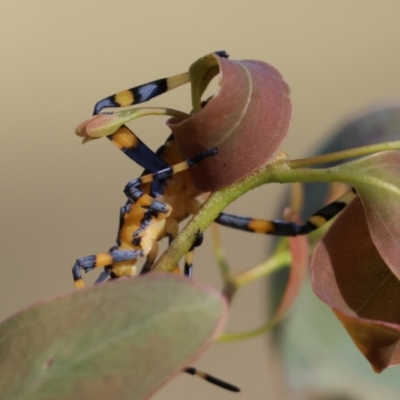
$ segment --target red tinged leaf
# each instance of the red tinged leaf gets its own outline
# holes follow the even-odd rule
[[[78,125],[75,130],[75,135],[85,138],[89,136],[96,137],[92,132],[93,131],[100,137],[110,134],[107,130],[105,133],[102,132],[98,133],[98,130],[104,125],[108,126],[109,120],[113,118],[113,114],[98,114],[86,120]],[[109,131],[112,133],[116,130],[113,129]],[[106,124],[103,123],[106,122]]]
[[[362,201],[368,224],[372,240],[381,256],[385,262],[396,276],[400,280],[400,265],[399,261],[400,253],[400,155],[398,151],[384,151],[337,167],[334,169],[353,177],[347,181],[355,186]]]
[[[249,60],[236,61],[222,58],[212,54],[195,62],[189,70],[191,79],[193,108],[195,112],[186,120],[170,119],[167,123],[173,133],[182,157],[189,158],[204,150],[218,147],[219,156],[206,159],[190,171],[195,186],[203,192],[214,191],[231,184],[263,166],[271,160],[286,136],[290,123],[292,107],[289,97],[290,90],[280,74],[274,67],[261,61]],[[203,109],[199,109],[200,98],[209,81],[219,72],[220,76],[219,90]]]
[[[213,289],[194,281],[168,274],[149,274],[142,277],[122,280],[75,292],[31,307],[11,317],[0,325],[0,397],[15,400],[27,399],[31,400],[146,399],[160,386],[190,363],[223,329],[227,308],[225,300]]]
[[[120,114],[98,114],[86,120],[78,125],[75,130],[75,134],[83,138],[82,141],[83,144],[89,141],[105,136],[109,135],[115,132],[124,122],[117,120],[117,124],[113,123],[116,118],[120,117]]]
[[[274,313],[269,323],[271,327],[281,320],[285,316],[296,300],[308,271],[310,248],[308,238],[306,235],[300,235],[295,237],[289,237],[288,239],[291,256],[291,263],[288,281],[285,290],[278,307]],[[290,218],[285,218],[286,221],[301,223],[299,216],[295,212],[289,211],[291,213]]]
[[[311,263],[313,290],[321,299],[331,307],[348,332],[359,349],[369,361],[376,372],[380,372],[387,367],[400,363],[400,282],[387,266],[376,249],[371,239],[362,205],[360,199],[356,198],[342,213],[334,223],[315,250]]]

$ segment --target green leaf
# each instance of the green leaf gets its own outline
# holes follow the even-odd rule
[[[190,81],[191,85],[192,105],[193,111],[196,112],[200,111],[202,107],[201,104],[201,98],[208,85],[211,81],[219,72],[219,65],[218,61],[220,57],[214,53],[209,54],[209,55],[202,57],[196,61],[190,66],[189,71]]]
[[[101,113],[91,117],[78,125],[75,130],[75,134],[83,138],[83,143],[106,136],[113,134],[124,124],[132,120],[145,116],[152,116],[156,115],[161,116],[173,116],[176,118],[181,119],[188,118],[187,114],[173,109],[157,107],[141,107],[139,108],[129,109],[113,113]]]
[[[169,378],[183,369],[220,333],[226,314],[226,302],[215,290],[188,279],[167,274],[150,274],[143,277],[127,279],[77,291],[33,306],[11,317],[0,325],[0,391],[2,400],[38,400],[145,399]]]

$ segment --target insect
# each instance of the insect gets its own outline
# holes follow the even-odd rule
[[[108,278],[136,275],[136,263],[141,257],[146,257],[140,273],[150,272],[158,254],[158,242],[165,237],[171,242],[178,234],[180,222],[200,209],[202,201],[198,196],[202,193],[197,190],[191,180],[188,169],[196,166],[208,157],[218,157],[218,148],[208,149],[187,160],[183,160],[171,134],[163,146],[156,153],[147,147],[127,126],[123,125],[112,134],[107,136],[109,140],[134,161],[145,169],[142,176],[131,181],[125,187],[124,192],[129,200],[120,210],[119,225],[116,244],[107,252],[79,258],[73,268],[73,278],[77,288],[85,286],[80,270],[87,272],[99,268],[104,268],[96,282],[101,282]],[[354,191],[319,210],[303,225],[277,220],[269,221],[221,213],[214,221],[222,225],[245,231],[283,236],[294,236],[308,233],[317,228],[337,214],[355,195]],[[94,115],[98,114],[108,107],[126,107],[145,102],[189,81],[188,73],[160,79],[118,93],[107,97],[95,104]],[[192,276],[193,255],[194,249],[202,243],[202,235],[200,231],[193,240],[193,245],[185,257],[184,275]],[[199,376],[217,385],[233,391],[239,391],[236,387],[193,368],[187,368],[184,372]],[[225,51],[215,52],[220,57],[229,57]],[[203,107],[207,107],[207,102],[203,102]]]
[[[172,137],[155,153],[144,144],[125,124],[106,137],[134,161],[145,169],[144,176],[130,181],[125,187],[124,192],[128,198],[126,205],[121,208],[117,244],[109,252],[78,259],[73,270],[75,285],[80,288],[84,283],[80,274],[81,268],[87,272],[94,268],[105,267],[113,277],[136,274],[135,262],[142,257],[146,257],[146,261],[142,269],[142,273],[149,272],[157,256],[158,241],[165,237],[171,241],[178,235],[178,224],[188,216],[197,212],[203,202],[197,197],[202,193],[194,187],[187,172],[188,168],[194,167],[207,157],[218,157],[218,149],[208,149],[186,161],[182,159]],[[338,213],[356,195],[352,192],[317,212],[303,225],[277,220],[269,221],[222,213],[215,220],[218,224],[245,231],[283,236],[291,236],[306,234],[319,227]],[[96,103],[93,114],[97,115],[107,108],[127,107],[145,102],[190,81],[189,72],[143,84],[107,97]],[[201,243],[201,234],[200,232],[186,259],[185,275],[191,275],[193,249]],[[225,51],[216,51],[216,55],[225,58],[229,57]],[[203,108],[207,106],[209,99],[202,103]]]
[[[155,153],[150,149],[125,125],[107,137],[130,158],[145,169],[144,176],[131,181],[126,185],[124,192],[129,200],[120,210],[120,219],[116,246],[112,247],[109,252],[85,257],[78,259],[73,268],[74,285],[78,288],[85,286],[80,270],[87,271],[104,266],[105,270],[96,282],[100,282],[110,276],[114,278],[126,275],[131,276],[136,274],[136,261],[142,257],[147,257],[141,273],[149,272],[158,254],[158,241],[165,237],[172,241],[178,234],[180,222],[188,216],[197,212],[203,203],[197,198],[201,193],[194,186],[186,170],[196,165],[204,158],[218,155],[217,149],[206,150],[190,159],[183,161],[171,136],[161,148]],[[94,110],[94,116],[107,107],[124,107],[144,102],[189,81],[188,73],[185,73],[147,83],[110,96],[96,103]],[[190,276],[194,248],[202,242],[200,232],[186,257],[185,274]],[[228,57],[227,52],[221,51],[216,53],[222,57]]]

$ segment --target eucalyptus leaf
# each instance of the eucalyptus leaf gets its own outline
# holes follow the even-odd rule
[[[213,289],[189,279],[167,274],[150,274],[139,278],[125,279],[74,292],[30,307],[9,318],[0,325],[0,399],[5,400],[85,400],[100,399],[104,400],[145,399],[168,379],[183,369],[221,331],[227,308],[225,300]]]
[[[356,187],[358,195],[360,196],[366,216],[370,233],[372,240],[381,256],[395,275],[400,279],[400,265],[399,261],[400,253],[400,155],[399,151],[386,151],[343,164],[337,167],[333,168],[340,174],[346,175],[351,177],[346,181]]]

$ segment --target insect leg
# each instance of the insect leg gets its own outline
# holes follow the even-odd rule
[[[193,269],[194,249],[202,244],[203,240],[203,235],[199,230],[196,234],[196,236],[195,240],[193,244],[185,256],[184,273],[185,276],[192,277],[193,271]]]
[[[101,253],[94,255],[83,257],[78,259],[73,267],[72,272],[75,285],[76,288],[80,288],[85,286],[85,283],[81,275],[81,270],[83,270],[87,273],[91,270],[96,268],[108,266],[116,263],[128,261],[132,261],[132,265],[130,268],[130,274],[134,274],[135,268],[133,265],[136,259],[144,255],[144,252],[141,250],[138,251],[134,250],[117,250],[111,252],[105,253]],[[129,271],[125,269],[123,273],[129,275]]]
[[[118,227],[118,231],[116,241],[117,244],[113,246],[109,249],[109,252],[113,252],[117,250],[119,245],[121,244],[120,237],[120,233],[124,223],[124,218],[125,214],[129,212],[131,204],[129,200],[125,205],[120,208],[119,222]],[[98,284],[103,282],[111,276],[112,265],[105,265],[104,268],[103,273],[102,271],[94,284]]]
[[[240,390],[238,387],[213,376],[207,373],[200,371],[193,367],[189,367],[182,370],[190,375],[194,375],[200,377],[200,378],[205,380],[208,382],[225,389],[234,392],[240,392]]]
[[[109,265],[110,266],[105,266],[103,271],[100,274],[94,283],[94,284],[98,284],[103,282],[107,279],[110,278],[111,274],[111,266]]]
[[[94,108],[93,115],[99,114],[103,109],[113,107],[113,108],[126,107],[145,102],[166,92],[182,85],[190,81],[189,72],[184,73],[156,80],[128,89],[107,97],[97,102]]]
[[[238,216],[225,213],[221,213],[215,220],[218,224],[240,230],[256,233],[269,234],[279,236],[294,236],[307,234],[315,230],[323,225],[338,214],[341,211],[356,197],[355,188],[343,195],[335,201],[325,206],[310,217],[306,223],[302,225],[291,222],[276,220],[269,221],[247,217]]]
[[[163,169],[135,179],[129,182],[125,187],[124,192],[127,197],[133,202],[141,201],[144,192],[137,188],[144,184],[159,180],[170,178],[175,174],[183,171],[196,165],[206,157],[218,155],[218,151],[217,147],[212,149],[203,151],[195,156],[175,165]],[[145,203],[147,199],[143,198],[143,206],[155,212],[164,212],[156,200],[152,205]]]
[[[205,157],[217,155],[218,153],[216,148],[204,151],[187,160],[172,166],[170,166],[163,161],[158,154],[154,153],[143,144],[142,149],[147,149],[145,155],[146,160],[152,165],[146,164],[151,170],[157,165],[168,165],[157,171],[133,180],[128,183],[124,190],[130,201],[154,213],[168,215],[170,211],[170,206],[155,199],[139,188],[142,184],[159,181],[162,181],[173,176],[173,175],[198,164]],[[138,144],[141,143],[134,133],[124,126],[110,137],[111,139],[120,149],[129,149],[133,151],[129,154],[140,154]],[[152,195],[158,195],[163,193],[162,187],[154,187],[152,184]],[[165,146],[165,144],[161,149],[160,154]],[[143,164],[143,160],[140,162]],[[167,143],[171,140],[170,138]]]
[[[147,256],[146,260],[140,272],[140,274],[144,274],[145,273],[150,272],[151,269],[156,259],[158,254],[158,250],[159,246],[158,247],[158,242],[154,241],[151,249]]]
[[[146,145],[126,126],[122,125],[116,132],[106,137],[114,144],[114,145],[140,166],[151,172],[166,168],[168,167],[168,164],[163,160]]]
[[[104,108],[115,107],[126,107],[145,102],[166,92],[182,85],[190,81],[189,72],[184,73],[156,80],[128,89],[107,97],[96,103],[94,110],[93,115],[100,113]],[[227,58],[230,56],[224,51],[217,51],[214,53],[220,57]]]

